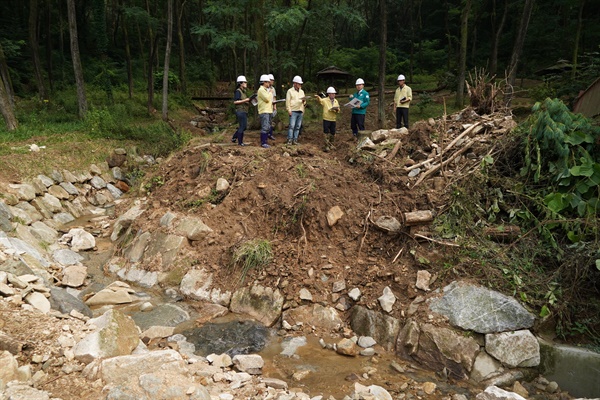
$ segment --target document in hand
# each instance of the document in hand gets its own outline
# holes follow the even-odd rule
[[[343,105],[346,107],[357,108],[361,106],[362,102],[361,100],[357,98],[353,98],[347,103]]]
[[[285,97],[284,99],[279,99],[274,101],[273,103],[277,103],[284,102],[286,101]]]

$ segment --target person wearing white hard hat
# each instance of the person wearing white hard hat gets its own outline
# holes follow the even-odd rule
[[[273,111],[273,97],[269,90],[270,86],[270,80],[268,75],[264,74],[260,78],[261,85],[257,92],[258,110],[261,128],[260,135],[261,143],[261,147],[266,148],[270,147],[267,142],[268,134],[270,130]]]
[[[272,116],[271,127],[268,135],[268,139],[275,140],[275,138],[273,134],[274,132],[274,121],[277,114],[276,99],[277,95],[275,87],[275,79],[273,74],[269,74],[270,85],[269,89],[273,97],[273,114]]]
[[[340,106],[338,101],[335,97],[336,95],[336,91],[334,87],[329,87],[327,90],[327,97],[322,98],[318,95],[314,95],[323,108],[323,130],[325,137],[325,144],[324,151],[328,152],[332,149],[336,131],[336,124],[337,116],[340,110]]]
[[[248,113],[249,104],[251,99],[246,95],[247,83],[245,76],[241,75],[237,79],[237,86],[234,95],[234,102],[238,124],[238,128],[231,139],[233,143],[237,142],[239,146],[245,146],[243,140],[245,131],[247,127]]]
[[[366,109],[370,102],[370,97],[368,92],[364,88],[364,81],[362,78],[358,78],[355,84],[357,92],[354,94],[349,96],[350,100],[356,99],[360,101],[360,104],[353,107],[352,111],[351,120],[351,129],[354,137],[358,137],[358,132],[365,130]]]
[[[409,86],[405,84],[405,76],[401,74],[397,77],[398,87],[395,93],[394,99],[394,103],[396,110],[396,130],[404,127],[408,129],[409,127],[409,120],[408,118],[410,102],[412,101],[412,90]]]
[[[305,106],[306,100],[304,92],[302,89],[303,82],[301,76],[295,76],[292,81],[293,87],[288,90],[286,96],[286,107],[290,120],[287,140],[287,144],[298,145],[298,137],[303,118],[303,114],[305,110]]]

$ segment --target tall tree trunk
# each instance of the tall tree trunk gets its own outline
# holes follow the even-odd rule
[[[472,1],[473,0],[466,0],[461,15],[461,33],[460,42],[459,65],[458,82],[457,86],[456,103],[457,107],[462,107],[464,104],[464,93],[466,73],[466,62],[468,39],[468,22]]]
[[[45,27],[46,29],[46,61],[48,80],[50,93],[52,93],[54,88],[53,81],[53,67],[52,52],[53,48],[52,43],[52,30],[53,26],[52,21],[52,6],[51,1],[47,1],[47,6],[46,10],[47,22]]]
[[[495,29],[494,34],[492,38],[491,52],[489,69],[491,75],[495,75],[497,73],[498,55],[498,50],[500,38],[502,34],[506,20],[508,12],[508,0],[504,0],[504,8],[502,17],[500,22]],[[495,2],[494,0],[494,13],[495,11]]]
[[[125,54],[127,71],[128,89],[128,95],[130,99],[133,97],[133,79],[132,64],[130,44],[126,19],[123,15],[122,27],[125,49]]]
[[[155,110],[153,105],[154,97],[154,67],[153,60],[157,51],[158,45],[158,35],[151,42],[151,48],[149,53],[148,66],[148,75],[147,79],[148,81],[148,85],[147,89],[148,91],[147,108],[150,115],[154,114]]]
[[[583,26],[583,13],[585,2],[585,0],[580,0],[579,10],[578,17],[577,29],[574,41],[573,52],[572,66],[571,77],[573,80],[576,76],[576,74],[578,63],[578,58],[579,44],[582,30]]]
[[[380,4],[380,21],[381,25],[380,30],[379,66],[379,76],[378,89],[379,93],[378,98],[378,123],[379,129],[385,129],[387,125],[385,109],[385,87],[386,65],[387,35],[387,0],[379,0]]]
[[[35,79],[38,89],[39,98],[43,100],[48,99],[43,77],[39,53],[38,34],[38,0],[30,0],[29,27],[28,25],[29,33],[29,40]]]
[[[451,61],[453,52],[452,49],[452,36],[450,30],[449,17],[450,5],[447,0],[445,0],[444,3],[445,12],[444,16],[445,30],[445,34],[447,41],[447,68],[449,72],[451,69]]]
[[[67,0],[68,14],[70,38],[70,45],[75,78],[76,82],[79,116],[81,119],[85,118],[87,111],[87,100],[85,90],[85,85],[80,57],[76,16],[75,0]]]
[[[6,125],[8,131],[15,131],[18,127],[18,123],[16,118],[8,95],[5,89],[6,86],[3,80],[4,79],[0,79],[0,111],[5,121]]]
[[[3,82],[5,92],[8,98],[9,103],[13,109],[14,107],[14,92],[6,59],[1,43],[0,44],[0,82]]]
[[[167,21],[168,25],[167,32],[167,40],[165,50],[165,55],[163,75],[162,96],[162,118],[164,121],[168,121],[168,104],[169,82],[169,66],[171,53],[171,49],[173,25],[173,0],[167,0]]]
[[[178,29],[179,55],[179,77],[181,84],[181,92],[186,95],[187,91],[187,83],[185,65],[185,45],[183,33],[183,18],[186,0],[179,0],[179,10],[178,23],[177,27]]]
[[[516,81],[517,68],[523,48],[530,19],[535,1],[536,0],[525,0],[525,2],[521,19],[517,33],[509,67],[508,85],[513,88]],[[510,99],[508,103],[510,105]]]

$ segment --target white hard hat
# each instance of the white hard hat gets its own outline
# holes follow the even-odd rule
[[[400,74],[397,79],[397,81],[405,80],[405,76],[401,74]]]
[[[364,80],[362,78],[358,78],[360,79],[357,79],[355,85],[359,85],[360,84],[364,85]]]
[[[300,76],[296,76],[294,77],[292,82],[294,83],[303,84],[302,78]]]
[[[269,80],[273,80],[274,82],[275,79],[273,74],[269,74],[269,76],[268,74]]]
[[[337,93],[334,87],[328,87],[327,92],[327,94],[334,93],[334,94]]]
[[[245,76],[244,75],[240,75],[239,77],[238,75],[236,82],[239,83],[243,82],[247,82],[247,80]]]
[[[269,76],[267,74],[263,74],[264,75],[261,75],[259,80],[261,81],[259,82],[265,82],[270,81]]]

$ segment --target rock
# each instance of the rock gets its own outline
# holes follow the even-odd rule
[[[20,209],[26,212],[32,220],[33,221],[38,221],[43,219],[43,216],[34,206],[27,202],[21,202],[17,204],[14,207]]]
[[[336,345],[336,353],[344,355],[353,356],[353,357],[358,355],[360,351],[360,348],[351,340],[346,338],[342,338]]]
[[[306,337],[303,336],[299,337],[293,337],[287,338],[282,341],[281,345],[283,349],[280,354],[287,357],[292,357],[296,352],[298,348],[306,345],[307,341]]]
[[[159,231],[154,231],[151,235],[148,245],[144,253],[144,264],[161,266],[165,270],[173,264],[176,260],[181,247],[188,241],[184,236],[172,235]]]
[[[199,300],[211,302],[226,306],[229,306],[231,298],[230,292],[221,292],[221,290],[217,288],[211,288],[213,276],[213,274],[208,272],[204,269],[198,270],[189,270],[183,278],[180,284],[180,290],[183,295]]]
[[[308,289],[304,288],[302,288],[299,293],[299,296],[301,300],[303,300],[312,301],[313,299],[312,295]]]
[[[20,223],[24,225],[30,225],[35,222],[33,218],[25,211],[19,208],[15,207],[9,207],[9,212],[11,213],[8,217],[0,213],[0,220],[4,219],[5,223],[10,224],[10,221],[13,220]],[[12,231],[12,224],[9,229],[2,229],[5,231]],[[40,214],[40,219],[42,218]]]
[[[473,365],[472,370],[470,375],[471,379],[476,382],[480,382],[484,380],[488,379],[502,371],[503,369],[500,363],[485,352],[481,351],[477,356]]]
[[[142,231],[139,231],[138,234],[133,241],[131,245],[127,247],[124,251],[124,256],[132,263],[137,263],[142,261],[145,252],[152,238],[152,234],[147,231],[140,233]]]
[[[130,303],[133,301],[130,295],[126,289],[116,289],[106,288],[101,290],[85,301],[88,306],[109,305],[123,304]]]
[[[232,360],[234,365],[239,371],[246,372],[253,375],[258,375],[262,374],[262,369],[264,365],[264,360],[260,355],[256,354],[242,355],[244,354],[239,354],[234,356]]]
[[[84,258],[76,252],[69,249],[60,249],[53,252],[52,255],[53,260],[63,266],[75,265],[81,262]]]
[[[73,347],[75,358],[79,361],[87,364],[98,358],[107,358],[120,356],[130,354],[138,345],[139,340],[137,327],[132,319],[121,312],[117,310],[111,309],[99,317],[88,321],[88,323],[94,325],[99,329],[87,335]],[[132,372],[128,370],[128,374]]]
[[[122,191],[123,193],[127,193],[129,191],[130,187],[126,182],[122,181],[118,181],[115,183],[115,187]]]
[[[87,276],[87,267],[80,265],[72,265],[64,268],[63,273],[62,285],[72,287],[79,287],[83,285]]]
[[[394,303],[396,302],[396,297],[392,291],[388,286],[386,286],[383,291],[383,295],[378,298],[380,305],[384,311],[388,312],[388,313],[392,311]]]
[[[55,184],[55,181],[51,178],[45,175],[41,174],[37,176],[37,179],[47,188]]]
[[[216,183],[216,188],[215,186],[216,191],[220,193],[225,191],[229,189],[230,185],[228,181],[226,179],[222,178],[218,178],[217,182]]]
[[[69,195],[75,196],[79,195],[79,192],[75,186],[70,182],[62,182],[61,184],[60,182],[60,187],[66,191]]]
[[[551,381],[546,387],[546,392],[551,393],[551,394],[557,392],[557,391],[559,388],[558,383],[554,381]]]
[[[421,290],[428,291],[430,290],[429,286],[432,275],[428,271],[424,270],[421,270],[417,272],[416,288],[421,289]]]
[[[92,317],[92,312],[88,306],[79,299],[70,294],[66,290],[56,287],[52,287],[50,290],[51,295],[50,300],[53,309],[57,310],[64,314],[70,314],[75,311],[83,315],[88,317]]]
[[[158,283],[158,272],[154,271],[148,271],[135,268],[132,267],[128,269],[123,268],[117,272],[117,276],[122,279],[126,281],[135,283],[140,286],[146,288],[152,287]]]
[[[367,137],[368,138],[365,138],[361,141],[360,142],[357,147],[360,150],[365,150],[370,151],[378,149],[371,139]]]
[[[50,311],[51,307],[49,300],[41,293],[37,292],[32,292],[25,297],[25,301],[40,311],[46,314]]]
[[[57,170],[53,170],[50,175],[54,182],[59,183],[63,181],[63,176],[61,172]]]
[[[389,131],[387,130],[381,129],[379,130],[373,131],[371,134],[371,138],[374,143],[379,143],[389,138]]]
[[[36,196],[36,190],[32,185],[28,184],[8,184],[7,191],[14,194],[21,200],[25,201],[29,201],[33,200]]]
[[[83,229],[79,228],[75,228],[70,230],[67,234],[63,235],[60,240],[62,242],[69,243],[72,250],[77,252],[82,250],[86,250],[93,249],[96,245],[94,236]]]
[[[63,207],[58,198],[48,193],[44,193],[43,197],[39,197],[34,200],[39,200],[44,207],[52,213],[57,213],[63,211]]]
[[[159,222],[160,226],[169,228],[170,227],[171,227],[173,221],[176,217],[177,216],[173,213],[169,211],[167,211],[161,218]]]
[[[376,227],[382,230],[391,234],[396,233],[400,231],[402,227],[400,223],[396,218],[389,216],[380,216],[374,223]]]
[[[357,301],[359,300],[361,296],[361,292],[360,289],[356,288],[354,288],[348,292],[348,295],[352,300]]]
[[[247,314],[269,327],[273,325],[281,315],[283,305],[284,297],[278,289],[274,290],[271,288],[257,285],[240,289],[232,295],[230,307],[231,312]]]
[[[377,342],[372,337],[368,336],[360,336],[357,343],[360,347],[365,348],[369,348],[374,346]]]
[[[154,310],[154,305],[150,302],[144,302],[140,307],[140,311],[145,312],[146,312]]]
[[[234,364],[233,363],[231,357],[227,354],[221,354],[219,355],[213,354],[206,356],[206,359],[210,362],[212,366],[220,368],[227,368]]]
[[[184,217],[181,221],[175,230],[175,233],[187,237],[189,240],[196,241],[206,238],[207,235],[213,232],[213,230],[205,224],[199,218],[191,217]]]
[[[358,335],[373,337],[378,343],[389,350],[395,346],[396,338],[400,329],[400,323],[398,319],[392,317],[379,312],[374,311],[361,306],[354,306],[351,311],[350,322],[353,331]]]
[[[274,378],[270,378],[264,377],[261,381],[268,387],[276,389],[282,389],[286,390],[288,389],[288,385],[285,381],[278,379]]]
[[[4,296],[7,297],[12,296],[15,294],[15,290],[9,286],[2,282],[0,282],[0,296]]]
[[[99,175],[95,175],[90,181],[90,184],[96,189],[101,189],[105,188],[107,184],[105,180],[100,177]]]
[[[443,296],[432,301],[429,308],[435,312],[446,316],[451,324],[466,330],[472,330],[479,333],[491,333],[515,330],[532,327],[535,317],[521,306],[515,299],[489,289],[464,282],[454,282],[443,289]]]
[[[344,280],[340,280],[342,281],[337,281],[333,282],[332,287],[332,293],[337,293],[341,292],[346,289],[346,284]]]
[[[447,328],[441,328],[428,324],[420,325],[414,321],[409,320],[398,336],[396,349],[400,356],[407,359],[416,361],[427,368],[438,371],[445,369],[448,371],[448,376],[454,379],[467,379],[467,371],[471,371],[472,366],[479,351],[479,346],[474,339],[465,337]]]
[[[489,354],[504,364],[512,368],[519,367],[532,367],[540,365],[540,349],[538,341],[532,333],[528,330],[519,330],[521,331],[506,332],[495,334],[486,334],[485,341],[485,349]]]
[[[300,323],[310,325],[328,330],[337,330],[343,326],[343,321],[338,312],[333,307],[326,307],[319,304],[311,304],[289,309],[282,314],[282,319],[292,325],[296,325]]]
[[[13,380],[17,379],[18,369],[18,363],[16,359],[10,352],[6,351],[0,351],[0,393],[5,388],[7,383]]]
[[[513,392],[525,398],[527,398],[529,397],[529,393],[525,387],[518,381],[515,381],[512,388],[512,392]]]
[[[115,167],[111,167],[111,169],[112,177],[117,180],[121,181],[125,180],[125,176],[119,166],[113,166]]]
[[[488,386],[484,392],[480,393],[476,396],[476,400],[526,400],[521,396],[515,393],[506,391],[495,386]]]
[[[154,339],[161,338],[166,338],[174,334],[174,327],[162,326],[152,326],[141,333],[140,338],[146,342]]]
[[[106,188],[110,193],[114,199],[118,199],[119,198],[123,195],[123,191],[118,188],[114,185],[110,183],[106,183]]]
[[[332,206],[327,213],[327,221],[329,226],[331,227],[335,225],[344,215],[344,213],[340,207],[338,206]]]
[[[33,236],[39,239],[39,240],[48,244],[53,244],[56,240],[58,236],[58,232],[54,229],[51,228],[47,225],[41,221],[37,221],[32,224],[30,231]]]
[[[53,221],[54,221],[60,226],[65,225],[69,223],[74,221],[75,219],[73,215],[67,212],[61,212],[54,215],[53,216]]]
[[[432,395],[435,391],[437,387],[437,386],[435,383],[431,382],[426,382],[422,385],[424,393],[428,395]]]
[[[73,173],[68,170],[63,170],[62,172],[63,178],[63,182],[59,182],[62,183],[73,183],[77,181],[77,179]]]
[[[37,389],[30,386],[26,383],[19,383],[14,385],[9,386],[4,393],[6,399],[15,400],[50,400],[50,396],[48,392]]]
[[[48,188],[48,193],[53,196],[60,200],[64,200],[69,199],[70,195],[64,188],[58,185],[54,185]]]
[[[136,205],[118,218],[114,225],[112,234],[111,235],[111,240],[114,241],[118,240],[127,230],[131,225],[145,210],[141,209],[141,205]]]

